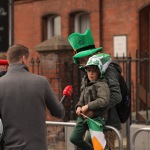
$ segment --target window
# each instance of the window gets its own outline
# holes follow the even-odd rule
[[[83,33],[87,30],[86,29],[90,27],[90,23],[89,14],[86,12],[79,12],[81,13],[77,13],[74,18],[74,31],[77,32]]]
[[[80,11],[72,13],[70,15],[69,25],[70,27],[69,26],[70,33],[76,32],[83,33],[85,32],[87,28],[90,28],[90,19],[89,14],[90,13],[81,11],[79,12]]]
[[[53,36],[60,35],[61,33],[61,20],[60,16],[55,16],[57,17],[53,16],[49,16],[47,20],[47,37],[48,39],[52,37]]]
[[[9,10],[8,5],[9,1],[8,0],[6,1],[1,1],[0,4],[0,21],[1,19],[0,24],[0,52],[6,52],[9,46],[9,33],[12,37],[12,34],[9,27],[9,19],[8,21],[9,15]]]
[[[43,38],[41,39],[45,40],[50,39],[52,37],[57,35],[61,35],[61,17],[56,15],[49,15],[44,17],[43,18]]]

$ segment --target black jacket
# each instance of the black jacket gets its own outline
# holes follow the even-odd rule
[[[120,87],[119,83],[118,78],[114,72],[112,68],[112,65],[116,65],[118,71],[122,72],[122,70],[117,61],[112,61],[112,62],[109,66],[107,70],[106,69],[105,78],[107,79],[110,90],[110,99],[109,104],[108,117],[106,123],[106,125],[109,125],[114,127],[118,129],[119,131],[121,128],[121,123],[116,110],[115,106],[119,103],[121,102],[122,98],[121,94]]]

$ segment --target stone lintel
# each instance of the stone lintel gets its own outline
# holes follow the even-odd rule
[[[52,51],[55,51],[66,50],[64,51],[69,50],[73,50],[69,42],[68,43],[68,39],[61,36],[55,36],[41,43],[36,46],[35,45],[35,49],[37,52],[41,52],[50,51],[48,52]]]

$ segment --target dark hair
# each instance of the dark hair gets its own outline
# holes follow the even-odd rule
[[[10,47],[9,48],[7,52],[7,58],[10,64],[19,62],[23,55],[24,56],[27,58],[29,57],[29,49],[26,47],[20,44],[16,44]]]

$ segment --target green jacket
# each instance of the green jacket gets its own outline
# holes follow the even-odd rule
[[[88,104],[88,108],[94,112],[94,117],[101,116],[99,117],[106,118],[107,107],[108,107],[110,96],[110,91],[107,82],[105,78],[101,79],[96,80],[98,81],[94,81],[90,82],[86,77],[82,79],[81,94],[79,100],[79,101],[76,106],[76,109],[79,106],[83,106],[87,104]]]
[[[104,75],[107,80],[110,91],[110,98],[109,102],[108,107],[107,119],[105,124],[114,127],[119,130],[121,129],[121,123],[116,110],[115,106],[119,103],[121,102],[122,98],[120,89],[119,80],[118,82],[115,72],[114,74],[111,68],[111,65],[116,65],[118,69],[118,71],[122,72],[122,70],[117,61],[112,61],[108,68],[107,69],[105,74]],[[85,75],[82,80],[83,82],[84,80],[83,84],[85,81],[86,79],[87,81],[87,76]],[[83,69],[82,71],[86,73]]]

